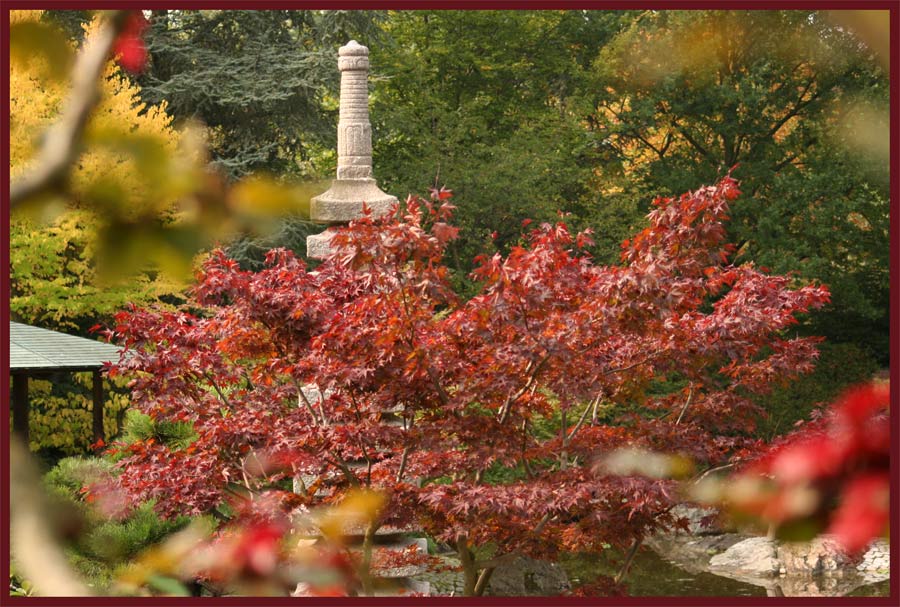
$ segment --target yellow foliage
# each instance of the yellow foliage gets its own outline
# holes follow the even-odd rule
[[[357,489],[349,492],[340,504],[326,511],[319,521],[318,525],[324,536],[333,541],[340,541],[343,535],[364,528],[377,519],[385,504],[385,496],[379,492],[362,489]]]
[[[92,373],[61,373],[54,376],[50,380],[33,378],[29,381],[30,402],[32,409],[29,416],[30,446],[32,450],[52,449],[69,456],[84,453],[92,442]],[[112,390],[113,384],[108,379],[104,383],[104,428],[107,438],[120,431],[118,418],[129,404],[127,396]]]
[[[64,330],[84,329],[132,302],[139,304],[177,296],[184,287],[163,274],[140,274],[117,286],[97,284],[96,262],[105,243],[98,233],[106,221],[165,214],[179,194],[173,180],[161,177],[171,171],[181,139],[163,105],[147,107],[139,99],[139,89],[110,61],[102,83],[102,97],[85,130],[84,150],[73,167],[68,197],[54,205],[33,205],[41,214],[13,213],[10,229],[11,277],[11,310],[16,319]],[[50,69],[62,52],[74,55],[75,50],[62,34],[39,20],[43,11],[10,11],[10,22],[20,36],[10,54],[10,168],[12,180],[27,170],[35,160],[42,133],[58,119],[69,92],[68,72]],[[56,377],[54,381],[31,381],[32,416],[30,425],[32,448],[54,448],[66,453],[81,453],[91,441],[91,375],[76,374]],[[128,404],[126,396],[106,391],[104,426],[108,436],[118,430],[116,416]],[[88,35],[96,28],[96,21],[87,29]],[[104,216],[106,207],[116,211]]]
[[[13,265],[12,280],[24,289],[22,295],[35,294],[45,285],[23,286],[29,281],[46,281],[69,275],[60,286],[73,286],[72,273],[81,275],[80,286],[94,284],[94,268],[100,249],[100,231],[112,222],[119,224],[130,221],[142,226],[155,217],[163,224],[171,214],[174,204],[186,189],[180,175],[194,166],[186,163],[180,167],[177,153],[181,138],[163,104],[149,107],[140,101],[139,89],[124,76],[114,62],[109,62],[102,83],[102,96],[85,129],[83,152],[72,168],[67,199],[56,203],[32,205],[37,214],[13,213],[11,230],[14,236],[11,241],[13,260],[34,260],[37,256],[23,249],[41,247],[41,241],[61,243],[50,257],[41,261],[41,271],[32,274]],[[42,133],[58,119],[69,91],[68,79],[52,78],[45,66],[49,58],[41,52],[61,40],[62,34],[39,22],[42,11],[11,11],[11,27],[31,27],[24,32],[41,35],[39,42],[27,40],[18,42],[29,53],[21,53],[10,61],[10,168],[12,180],[27,170],[35,160]],[[182,285],[170,282],[148,290],[144,279],[136,279],[134,302],[152,300],[148,292],[158,295],[177,293]],[[99,24],[96,18],[86,29],[86,45]],[[38,317],[28,314],[23,320],[33,322]]]
[[[160,183],[153,181],[160,176],[151,173],[155,163],[141,162],[140,153],[174,154],[178,147],[179,135],[172,125],[164,104],[148,107],[140,101],[138,88],[125,77],[114,63],[109,62],[104,79],[102,99],[86,127],[87,146],[72,172],[72,189],[76,204],[86,196],[96,197],[114,191],[119,203],[137,211],[146,210],[147,205],[164,208],[174,202],[171,197],[167,200],[151,199],[148,193],[158,193]],[[35,56],[26,61],[10,61],[10,171],[13,179],[27,170],[34,160],[42,132],[58,118],[70,86],[67,81],[44,77],[46,58]],[[37,22],[41,15],[41,11],[11,11],[11,23]],[[97,26],[97,19],[87,29],[88,39]],[[134,140],[141,141],[142,149],[135,149]]]

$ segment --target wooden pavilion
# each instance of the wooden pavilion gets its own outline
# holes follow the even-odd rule
[[[29,412],[28,383],[29,377],[39,377],[54,373],[93,372],[93,436],[95,441],[104,438],[103,417],[103,388],[101,372],[104,363],[117,361],[119,357],[119,347],[93,340],[10,321],[10,369],[12,392],[13,431],[19,435],[27,446],[29,429]]]

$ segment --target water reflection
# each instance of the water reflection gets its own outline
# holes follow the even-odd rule
[[[846,596],[863,596],[868,597],[889,596],[889,581],[871,583],[861,575],[827,576],[787,578],[776,578],[769,580],[743,580],[733,579],[701,571],[688,571],[662,558],[650,550],[643,550],[636,558],[626,579],[628,596]],[[616,570],[596,555],[569,555],[560,561],[573,584],[592,581],[598,574],[614,575]]]

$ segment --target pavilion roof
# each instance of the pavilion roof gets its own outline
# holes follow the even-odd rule
[[[116,362],[119,358],[119,347],[89,339],[10,321],[10,371],[50,371],[54,370],[73,371],[99,369],[105,362]]]

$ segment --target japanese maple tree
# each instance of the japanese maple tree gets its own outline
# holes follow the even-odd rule
[[[339,501],[348,489],[361,487],[381,490],[389,501],[381,517],[364,531],[369,541],[379,525],[419,527],[458,550],[468,595],[483,592],[495,566],[514,555],[550,558],[559,552],[629,546],[655,529],[679,523],[668,511],[678,499],[673,479],[611,473],[596,463],[602,455],[624,446],[676,454],[703,466],[722,463],[753,444],[749,437],[760,411],[753,398],[813,367],[817,338],[790,338],[785,331],[800,315],[829,301],[827,289],[728,261],[733,247],[724,241],[729,202],[740,194],[731,176],[681,197],[656,199],[647,228],[623,244],[620,265],[596,266],[585,251],[591,234],[572,234],[563,221],[533,227],[509,253],[478,259],[479,294],[464,302],[453,292],[441,254],[458,232],[450,223],[449,190],[434,190],[430,202],[413,196],[387,217],[363,216],[332,239],[333,255],[313,271],[284,249],[270,252],[262,272],[244,272],[221,252],[213,252],[198,276],[191,306],[177,313],[135,309],[120,313],[108,335],[126,348],[122,359],[108,372],[130,376],[134,405],[157,420],[190,424],[197,436],[188,447],[176,448],[151,440],[121,446],[121,485],[133,501],[153,499],[162,514],[213,512],[237,492],[264,503],[277,503],[286,512]],[[684,387],[658,397],[650,388],[665,380]],[[476,558],[475,547],[493,546],[490,558]]]

